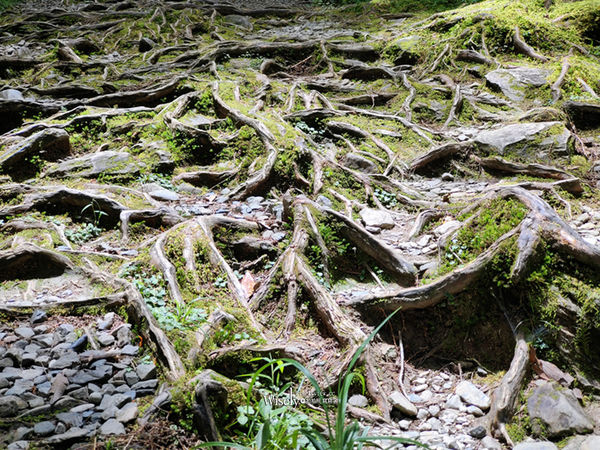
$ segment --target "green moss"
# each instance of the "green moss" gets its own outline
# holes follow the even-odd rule
[[[439,271],[439,275],[449,272],[458,266],[472,261],[503,235],[517,226],[524,219],[528,209],[518,200],[501,198],[493,200],[481,208],[480,212],[469,220],[467,226],[462,227],[450,241],[442,258],[442,265]]]

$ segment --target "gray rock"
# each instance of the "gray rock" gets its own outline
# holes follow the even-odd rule
[[[124,355],[132,356],[136,355],[139,351],[139,347],[134,345],[128,344],[121,349],[121,353]]]
[[[475,438],[480,439],[481,439],[486,436],[487,433],[485,427],[484,427],[480,425],[469,430],[469,435]]]
[[[26,450],[30,448],[29,441],[20,440],[18,441],[13,442],[6,447],[7,450]]]
[[[475,416],[476,417],[480,417],[484,415],[484,413],[481,409],[476,406],[472,405],[471,405],[467,407],[466,412]]]
[[[441,175],[441,179],[444,181],[451,182],[449,181],[454,181],[454,176],[450,173],[444,173]]]
[[[138,416],[138,406],[134,403],[129,403],[119,410],[117,411],[116,416],[116,420],[122,423],[129,423],[135,420]]]
[[[48,171],[46,174],[57,177],[75,177],[94,178],[101,174],[114,175],[135,175],[145,168],[145,165],[126,152],[108,151],[94,153],[64,161]]]
[[[542,435],[550,437],[560,437],[566,435],[577,433],[587,433],[593,431],[594,427],[594,423],[582,408],[574,395],[570,390],[561,388],[555,384],[546,382],[535,388],[527,402],[527,406],[532,425],[533,432],[537,435]]]
[[[502,450],[502,446],[499,441],[490,436],[485,436],[481,441],[482,446],[486,449],[491,450]]]
[[[112,345],[115,341],[115,339],[111,334],[104,332],[102,332],[97,335],[97,339],[99,343],[103,346],[108,346]]]
[[[513,447],[513,450],[558,450],[558,447],[554,443],[547,441],[533,441],[531,442],[523,442],[519,443]]]
[[[123,346],[130,343],[132,339],[132,335],[130,329],[130,324],[125,324],[120,326],[111,333],[116,337],[118,347],[119,346]]]
[[[363,395],[356,394],[351,396],[348,400],[348,404],[352,406],[363,408],[367,407],[368,405],[368,399]]]
[[[14,330],[14,331],[17,335],[25,339],[29,339],[33,337],[35,333],[33,329],[29,327],[19,327]]]
[[[55,426],[53,422],[49,421],[44,421],[42,422],[36,423],[34,426],[34,433],[39,436],[47,436],[51,434],[55,431]]]
[[[100,428],[100,433],[103,435],[120,435],[125,434],[125,428],[122,423],[114,419],[110,419],[104,423]]]
[[[95,405],[90,403],[86,403],[88,404],[83,404],[70,408],[70,412],[78,414],[82,413],[89,410],[93,409]]]
[[[450,395],[445,404],[445,407],[448,408],[453,409],[460,410],[463,405],[461,400],[459,396],[455,394],[451,395],[451,397]]]
[[[127,384],[127,385],[120,386],[123,387],[132,386],[135,384],[140,381],[140,379],[136,372],[130,371],[126,371],[124,374],[124,379]]]
[[[62,354],[58,360],[52,360],[49,364],[49,369],[62,369],[69,368],[73,366],[78,364],[80,360],[78,355],[72,351],[67,351]]]
[[[114,406],[110,406],[102,412],[101,416],[102,420],[106,420],[115,418],[115,416],[118,410],[118,408]]]
[[[359,213],[363,223],[367,227],[375,227],[385,229],[390,229],[394,227],[395,223],[391,215],[385,211],[369,208],[363,208]]]
[[[47,128],[17,142],[10,146],[6,146],[4,151],[0,155],[0,167],[9,172],[15,170],[19,171],[23,170],[23,166],[29,164],[29,158],[33,156],[40,156],[46,160],[55,160],[70,153],[70,145],[69,136],[66,131],[60,128]]]
[[[600,449],[600,435],[591,435],[589,436],[576,436],[569,440],[568,444],[562,450],[596,450]]]
[[[401,392],[397,391],[393,391],[390,395],[388,399],[393,408],[397,409],[404,414],[410,416],[416,416],[418,412],[416,406],[411,403]]]
[[[431,417],[436,417],[440,414],[441,410],[441,408],[437,405],[429,405],[429,406],[427,409],[429,410],[429,414],[431,414]]]
[[[5,89],[1,91],[0,92],[0,99],[5,100],[24,100],[24,98],[22,94],[19,90],[13,89]]]
[[[235,25],[247,30],[252,30],[253,28],[252,22],[250,21],[249,17],[235,14],[230,14],[232,15],[227,15],[223,17],[223,22]]]
[[[456,394],[459,395],[464,402],[470,405],[473,405],[483,410],[489,409],[491,402],[490,398],[479,389],[475,385],[468,381],[463,381],[458,384],[455,390]]]
[[[27,403],[23,400],[17,396],[9,395],[5,395],[0,398],[0,417],[7,417],[14,416],[21,410],[27,408]]]
[[[134,390],[153,389],[155,389],[158,385],[158,380],[156,379],[149,379],[151,380],[141,381],[132,386],[133,391]]]
[[[56,419],[60,421],[69,427],[78,427],[82,426],[83,422],[83,418],[81,413],[68,412],[64,412],[56,414]]]
[[[113,406],[117,408],[121,407],[132,400],[128,395],[118,393],[113,395],[105,394],[100,404],[97,408],[98,410],[103,411]]]
[[[102,331],[102,330],[106,330],[110,328],[114,322],[116,315],[114,312],[107,312],[103,318],[104,319],[98,319],[98,329]]]
[[[140,380],[143,381],[156,377],[156,368],[155,364],[151,363],[147,364],[141,364],[137,366],[136,371],[137,374]]]
[[[488,84],[494,88],[499,90],[508,98],[515,101],[523,101],[528,90],[546,85],[548,83],[547,78],[550,74],[550,71],[542,69],[522,67],[511,69],[499,69],[489,72],[485,77]]]
[[[353,153],[348,153],[345,157],[344,161],[344,165],[349,168],[365,173],[369,174],[373,173],[377,173],[379,170],[376,164],[370,160],[360,155]]]
[[[562,122],[531,122],[506,125],[496,129],[480,132],[474,139],[475,144],[483,150],[501,155],[512,154],[523,158],[535,160],[539,158],[547,159],[553,156],[565,156],[569,154],[572,140],[572,135]]]
[[[418,420],[422,420],[428,418],[429,416],[429,412],[428,410],[424,408],[420,408],[419,410],[418,408],[417,416],[416,416]]]
[[[46,439],[45,442],[53,445],[76,440],[88,435],[90,430],[82,428],[74,427],[64,433],[55,435],[51,437]]]
[[[59,422],[56,426],[54,432],[56,434],[60,434],[64,433],[67,429],[66,425],[61,422]]]
[[[44,322],[47,318],[47,313],[43,310],[35,310],[32,314],[30,318],[30,323],[34,324]]]

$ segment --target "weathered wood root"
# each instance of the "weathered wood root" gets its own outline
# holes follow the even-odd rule
[[[513,40],[514,45],[517,51],[523,54],[532,58],[543,62],[547,62],[548,58],[538,53],[530,46],[525,42],[520,33],[519,27],[517,26],[514,31]]]
[[[485,419],[488,432],[492,436],[498,432],[512,448],[513,444],[507,433],[505,427],[511,420],[515,412],[519,397],[519,394],[529,366],[529,346],[522,334],[518,333],[516,337],[516,344],[513,358],[507,372],[502,379],[500,386],[495,389],[492,395],[492,400],[490,409]]]
[[[389,312],[401,307],[405,310],[426,308],[437,304],[446,298],[447,294],[455,295],[469,288],[485,271],[488,265],[506,242],[518,234],[517,245],[519,252],[511,270],[511,278],[516,281],[529,271],[531,261],[538,246],[543,240],[552,244],[558,251],[570,256],[584,264],[600,268],[600,250],[584,241],[573,229],[560,218],[553,208],[536,195],[520,187],[507,187],[501,189],[491,197],[514,198],[525,204],[530,211],[521,224],[501,237],[474,260],[465,266],[457,269],[430,284],[423,286],[357,295],[339,300],[342,304],[358,306],[371,306],[375,304]]]

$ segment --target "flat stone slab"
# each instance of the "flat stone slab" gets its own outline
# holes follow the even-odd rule
[[[505,96],[514,101],[524,101],[528,89],[541,87],[548,84],[547,78],[550,74],[550,71],[542,69],[523,67],[511,69],[499,69],[489,72],[485,77],[488,84],[492,87],[502,92]]]

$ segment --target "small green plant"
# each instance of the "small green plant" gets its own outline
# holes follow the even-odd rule
[[[270,420],[264,420],[265,416],[271,420],[276,411],[278,416],[287,414],[285,408],[278,408],[274,410],[259,402],[259,410],[244,408],[239,412],[246,418],[241,420],[247,423],[251,417],[260,422],[251,446],[247,446],[228,442],[212,442],[201,444],[200,448],[209,447],[226,446],[239,449],[248,449],[311,448],[307,446],[300,446],[299,440],[306,438],[315,450],[348,450],[361,449],[366,445],[370,445],[380,448],[378,441],[392,441],[395,445],[399,443],[427,447],[415,441],[400,437],[382,436],[368,436],[369,427],[363,428],[356,420],[347,425],[346,420],[347,403],[350,389],[356,377],[361,377],[353,369],[367,346],[379,331],[399,310],[399,309],[387,317],[368,337],[358,348],[352,358],[338,385],[337,396],[337,406],[334,422],[329,403],[313,374],[303,365],[297,361],[285,358],[270,361],[254,373],[248,391],[248,397],[252,392],[252,387],[266,369],[275,367],[276,371],[282,373],[285,367],[294,367],[308,380],[315,390],[321,406],[325,412],[327,431],[324,435],[314,428],[312,422],[301,425],[297,431],[287,437],[292,440],[283,447],[279,446],[281,442],[277,440],[279,419],[274,422]]]
[[[98,227],[91,223],[87,223],[78,227],[74,230],[65,230],[65,236],[72,242],[79,245],[89,241],[94,238],[99,236],[102,231],[102,229]]]

